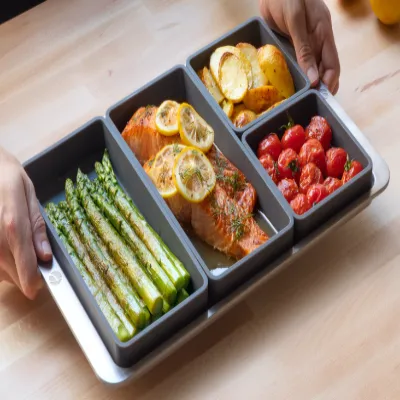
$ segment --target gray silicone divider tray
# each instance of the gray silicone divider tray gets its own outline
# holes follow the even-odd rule
[[[215,132],[215,144],[229,160],[241,170],[256,190],[258,195],[257,209],[261,211],[258,215],[260,226],[269,234],[270,239],[256,250],[232,265],[233,260],[221,259],[221,253],[204,244],[193,235],[189,238],[186,232],[180,226],[176,220],[177,229],[189,247],[196,255],[209,279],[209,294],[210,304],[220,299],[290,247],[293,243],[293,219],[281,205],[274,192],[269,189],[257,169],[250,160],[241,143],[234,133],[217,115],[213,106],[204,99],[203,95],[193,81],[192,77],[183,66],[176,66],[107,110],[107,117],[110,124],[110,129],[116,140],[125,151],[130,152],[129,147],[120,135],[129,120],[138,108],[149,105],[160,105],[163,100],[170,99],[180,102],[186,101],[212,126]],[[223,266],[233,265],[217,277],[210,269],[220,262]],[[164,211],[173,219],[174,217],[154,185],[153,193],[160,203],[165,205]],[[136,169],[143,169],[132,151],[128,159]],[[150,177],[147,182],[151,183]]]
[[[368,191],[372,184],[372,163],[370,158],[363,149],[345,125],[326,102],[321,94],[314,90],[310,91],[284,104],[280,111],[260,122],[250,129],[246,131],[242,138],[243,143],[249,152],[254,165],[258,168],[270,187],[276,192],[281,201],[293,216],[295,223],[295,237],[297,241],[303,238],[350,202]],[[345,148],[351,159],[358,160],[364,167],[363,171],[303,215],[296,214],[290,206],[268,174],[263,168],[256,155],[257,147],[261,140],[270,133],[276,133],[281,139],[282,133],[280,127],[288,122],[287,111],[296,123],[306,127],[313,116],[318,115],[326,118],[333,131],[332,146]]]
[[[116,364],[123,367],[130,366],[178,331],[207,308],[207,278],[191,252],[187,251],[186,245],[179,237],[180,233],[175,229],[174,225],[158,206],[157,200],[148,189],[147,183],[143,181],[141,173],[130,163],[125,150],[120,147],[106,126],[103,118],[96,118],[51,147],[27,162],[24,166],[34,185],[41,207],[45,206],[50,201],[59,201],[64,199],[64,184],[67,177],[72,178],[75,183],[77,168],[80,168],[91,176],[95,175],[94,170],[94,161],[100,161],[105,148],[107,148],[117,177],[128,194],[149,223],[157,232],[174,253],[183,263],[191,276],[190,297],[146,328],[129,341],[124,343],[117,338],[107,322],[69,256],[42,208],[54,254],[63,271]]]
[[[296,92],[291,98],[295,97],[307,91],[310,87],[310,82],[293,58],[291,54],[285,49],[280,40],[261,17],[254,17],[245,22],[196,52],[188,58],[186,64],[196,83],[200,88],[205,98],[213,105],[224,122],[240,136],[248,129],[255,125],[259,121],[264,120],[267,116],[280,110],[285,102],[269,112],[259,117],[254,121],[241,128],[237,128],[227,116],[222,109],[208,91],[198,76],[196,72],[206,66],[209,67],[210,56],[216,48],[228,45],[234,46],[241,42],[249,43],[257,48],[264,45],[269,44],[274,45],[280,49],[284,55],[294,82]]]

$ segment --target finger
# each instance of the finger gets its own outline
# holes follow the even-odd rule
[[[47,236],[45,223],[40,211],[38,204],[34,187],[31,181],[28,176],[24,173],[23,178],[24,185],[28,208],[29,216],[31,224],[33,239],[35,250],[37,255],[41,260],[46,262],[51,260],[52,254],[51,247]]]
[[[334,39],[332,30],[330,29],[324,41],[322,49],[322,62],[324,69],[324,73],[321,78],[322,80],[332,93],[334,93],[335,89],[338,88],[339,83],[340,71],[340,63],[338,54]]]
[[[319,83],[319,77],[316,59],[315,58],[313,46],[308,31],[304,0],[290,5],[290,7],[287,11],[286,23],[295,48],[297,60],[300,66],[310,81],[313,87]]]
[[[12,211],[6,222],[6,233],[11,252],[14,258],[16,268],[21,288],[26,297],[32,300],[35,298],[38,291],[42,285],[41,278],[37,266],[37,260],[32,239],[32,231],[29,216],[28,208],[25,196],[24,187],[22,176],[15,181],[14,191],[16,192],[12,195],[14,202]]]

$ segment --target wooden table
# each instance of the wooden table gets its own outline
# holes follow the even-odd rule
[[[49,294],[44,290],[35,302],[28,301],[14,288],[5,284],[0,285],[0,398],[60,399],[66,398],[217,399],[400,399],[400,243],[400,209],[395,191],[400,187],[399,157],[400,87],[400,26],[389,29],[381,26],[372,15],[367,0],[349,1],[329,0],[342,67],[341,87],[338,96],[340,102],[388,163],[392,173],[391,184],[386,192],[365,211],[310,251],[298,262],[271,279],[264,287],[139,381],[119,390],[102,386],[97,380]],[[43,4],[0,27],[0,142],[22,161],[49,146],[92,117],[104,114],[107,107],[175,64],[184,62],[188,55],[244,20],[258,13],[257,0],[148,0],[144,1],[120,0],[49,0]]]

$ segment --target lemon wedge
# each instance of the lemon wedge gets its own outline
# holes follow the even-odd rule
[[[214,129],[196,112],[192,106],[186,103],[182,103],[178,110],[178,117],[177,117],[180,136],[182,141],[185,145],[194,147],[206,153],[210,149],[214,142]]]
[[[171,136],[177,134],[179,130],[178,131],[177,113],[180,105],[176,102],[171,100],[165,100],[159,107],[157,111],[155,121],[158,132],[166,136]]]
[[[204,153],[196,148],[191,147],[187,147],[176,157],[173,172],[173,180],[178,191],[186,200],[192,203],[198,203],[204,200],[214,189],[216,182],[216,176],[212,165]]]
[[[173,144],[165,146],[162,150],[160,150],[157,154],[154,160],[148,173],[153,182],[157,188],[157,189],[163,198],[169,198],[177,194],[177,189],[174,183],[172,175],[173,175],[173,170],[175,159],[181,152],[184,148],[186,147],[180,144]]]

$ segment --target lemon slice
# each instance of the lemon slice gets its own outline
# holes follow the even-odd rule
[[[162,103],[159,107],[157,111],[155,121],[158,132],[166,136],[171,136],[177,134],[179,130],[178,129],[177,114],[179,107],[179,103],[171,100],[167,100]]]
[[[214,129],[196,112],[192,106],[186,103],[180,105],[178,112],[178,124],[180,136],[182,141],[185,145],[197,148],[206,153],[210,149],[214,142]]]
[[[173,180],[178,191],[186,200],[192,203],[198,203],[202,201],[211,193],[215,186],[216,182],[216,176],[212,165],[204,153],[196,148],[191,147],[187,147],[176,157],[173,172]]]
[[[174,183],[172,175],[175,159],[186,146],[179,144],[173,144],[165,146],[162,150],[160,150],[157,154],[154,160],[148,173],[153,182],[157,188],[159,192],[163,198],[169,198],[176,194],[177,194],[177,189]]]

